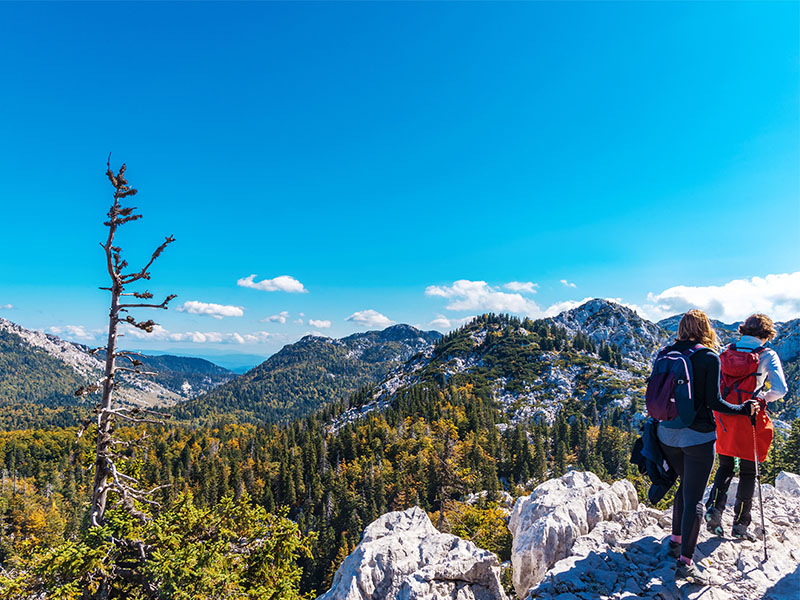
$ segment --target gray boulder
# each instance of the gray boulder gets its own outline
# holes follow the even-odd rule
[[[387,513],[368,526],[358,546],[344,561],[335,574],[331,589],[318,600],[506,600],[500,581],[500,567],[495,555],[453,535],[441,533],[433,526],[425,511],[417,506],[403,511]]]
[[[795,474],[782,471],[777,475],[775,482],[775,486],[777,490],[791,496],[800,496],[800,475]]]
[[[626,480],[617,481],[612,485],[604,484],[594,473],[571,471],[557,479],[549,480],[536,487],[531,495],[519,498],[514,506],[509,525],[513,538],[512,553],[513,579],[515,590],[520,597],[524,597],[529,589],[541,581],[550,567],[570,554],[573,545],[579,537],[588,533],[600,522],[622,512],[638,508],[638,497],[632,484]]]

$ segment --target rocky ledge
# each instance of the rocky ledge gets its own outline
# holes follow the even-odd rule
[[[387,513],[368,526],[358,546],[344,561],[335,574],[331,589],[318,600],[501,600],[507,600],[500,583],[500,568],[496,555],[454,535],[441,533],[435,529],[425,511],[417,506],[403,511]]]
[[[513,539],[512,551],[513,581],[518,596],[524,597],[528,590],[543,579],[548,569],[558,561],[570,555],[573,547],[579,537],[589,533],[600,522],[635,509],[639,506],[636,490],[628,480],[619,480],[612,485],[604,484],[594,473],[571,471],[559,478],[547,481],[537,487],[530,496],[521,497],[516,501],[509,524]]]
[[[526,591],[517,588],[521,598],[570,600],[647,598],[665,600],[719,600],[735,598],[739,600],[796,600],[800,595],[800,476],[784,473],[777,477],[776,486],[762,485],[769,560],[763,561],[763,540],[752,542],[713,536],[702,527],[695,557],[701,568],[709,575],[712,585],[704,587],[686,583],[676,584],[674,576],[675,561],[666,555],[666,546],[671,524],[671,510],[660,511],[645,507],[613,512],[589,527],[590,531],[574,540],[567,556],[552,564],[539,582]],[[730,532],[732,525],[732,507],[736,483],[735,479],[729,494],[730,503],[723,520],[725,531]],[[591,493],[592,485],[585,485],[581,488],[588,504],[600,495],[608,494],[614,486]],[[754,524],[760,520],[757,500],[753,509]],[[561,480],[569,476],[580,478],[580,474],[566,474]],[[550,515],[562,512],[562,508],[555,508]],[[542,485],[553,486],[553,481]],[[577,522],[582,522],[580,513]]]
[[[574,471],[539,485],[530,495],[516,499],[509,523],[513,536],[512,557],[514,587],[519,599],[578,600],[647,598],[665,600],[757,600],[797,600],[800,595],[800,476],[781,472],[774,486],[762,485],[768,560],[763,560],[763,539],[753,542],[712,536],[702,528],[696,558],[713,585],[703,587],[686,583],[675,585],[675,561],[667,556],[666,547],[671,521],[671,510],[659,511],[639,504],[633,485],[625,479],[608,485],[590,473]],[[361,541],[336,572],[331,589],[319,600],[507,600],[500,582],[500,567],[495,555],[457,537],[436,531],[423,509],[415,508],[386,514],[368,526]],[[727,533],[732,527],[732,509],[727,510],[722,523]],[[753,521],[761,521],[756,501]],[[729,494],[732,505],[736,483],[735,479]]]

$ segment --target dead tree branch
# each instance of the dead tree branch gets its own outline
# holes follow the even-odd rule
[[[148,291],[126,291],[126,286],[141,279],[150,280],[150,269],[169,244],[176,240],[170,235],[156,248],[143,268],[134,272],[125,272],[129,262],[123,258],[122,248],[114,240],[119,227],[142,218],[134,206],[123,206],[122,201],[137,194],[137,189],[131,186],[126,177],[126,165],[122,165],[116,173],[111,168],[109,154],[106,176],[114,188],[113,199],[104,224],[108,229],[106,241],[100,244],[104,251],[106,268],[112,285],[99,288],[111,293],[107,342],[105,346],[92,350],[92,355],[103,350],[105,355],[104,377],[96,383],[81,387],[75,394],[79,396],[97,392],[103,393],[96,410],[96,421],[98,429],[94,480],[92,488],[91,526],[103,525],[109,492],[119,495],[119,502],[134,516],[146,519],[146,514],[137,507],[136,503],[157,504],[148,497],[165,486],[159,486],[148,492],[138,490],[136,480],[119,471],[113,459],[112,447],[130,445],[114,437],[114,423],[117,419],[134,424],[164,424],[164,415],[154,418],[148,415],[159,414],[152,411],[114,407],[114,391],[120,386],[116,375],[121,372],[137,375],[154,375],[155,373],[141,369],[143,362],[132,357],[142,354],[117,350],[118,327],[121,322],[152,334],[157,324],[151,319],[139,321],[130,315],[121,316],[130,309],[147,308],[166,309],[176,295],[170,294],[160,303],[120,303],[122,296],[145,300],[153,299],[153,294]],[[124,358],[130,362],[130,367],[117,366],[116,358]],[[88,419],[82,426],[78,434],[79,439],[90,425]]]

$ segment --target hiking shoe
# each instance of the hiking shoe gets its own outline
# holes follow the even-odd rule
[[[705,513],[706,527],[708,531],[717,536],[723,536],[724,532],[722,526],[722,512],[711,506]]]
[[[677,560],[680,556],[681,544],[673,541],[669,539],[668,544],[667,552],[668,556]]]
[[[732,530],[732,536],[735,538],[744,540],[752,542],[757,541],[757,536],[753,533],[748,530],[748,525],[734,524]]]
[[[704,586],[709,585],[709,580],[698,568],[694,563],[690,565],[678,559],[675,575],[676,582],[682,580],[692,584]]]

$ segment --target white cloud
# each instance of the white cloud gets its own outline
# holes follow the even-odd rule
[[[435,318],[428,323],[428,326],[438,330],[445,331],[456,328],[474,319],[474,315],[458,318],[449,318],[444,315],[437,314]]]
[[[9,303],[10,304],[0,305],[0,309],[7,310],[13,309],[14,307],[13,305]]]
[[[425,290],[426,295],[450,299],[450,303],[445,306],[449,310],[473,310],[514,313],[532,315],[541,315],[541,310],[536,303],[517,292],[512,293],[499,291],[500,289],[489,285],[484,281],[459,280],[454,282],[452,286],[430,286]]]
[[[228,305],[223,305],[212,303],[208,303],[197,301],[186,301],[183,305],[177,309],[178,311],[201,315],[207,315],[220,320],[224,317],[242,317],[244,313],[243,307]]]
[[[123,323],[124,327],[124,335],[145,340],[198,343],[239,344],[250,344],[263,343],[281,337],[270,332],[260,331],[247,333],[202,331],[172,332],[159,325],[155,326],[153,332],[149,333]]]
[[[776,321],[789,320],[800,316],[800,271],[795,273],[772,274],[761,277],[734,280],[722,285],[713,286],[675,286],[658,293],[648,293],[648,304],[642,308],[649,318],[656,320],[695,308],[703,310],[711,317],[727,322],[734,322],[745,318],[755,312],[763,312]]]
[[[370,328],[385,328],[395,323],[384,315],[372,309],[360,311],[354,313],[345,320],[355,323],[360,326]]]
[[[321,320],[309,319],[308,324],[313,327],[322,328],[322,329],[331,327],[331,320]]]
[[[105,330],[99,329],[88,330],[84,326],[76,325],[65,325],[63,326],[54,326],[49,328],[48,332],[56,335],[84,341],[89,341],[97,339],[98,335],[105,333]]]
[[[432,320],[431,320],[428,326],[436,329],[445,330],[449,330],[452,326],[452,321],[443,315],[439,314]]]
[[[562,284],[566,287],[575,288],[577,287],[575,283],[569,282],[569,281],[565,279],[561,279],[560,282]]]
[[[549,317],[554,316],[577,307],[592,299],[591,297],[587,297],[581,300],[569,300],[556,303],[550,306],[544,311],[543,316]]]
[[[302,325],[304,322],[305,321],[301,318],[298,318],[293,321],[294,324],[298,324]]]
[[[237,280],[237,286],[272,292],[275,291],[281,291],[291,293],[308,293],[302,283],[290,276],[286,275],[279,276],[272,279],[265,279],[259,282],[255,282],[256,274],[252,274],[247,277]]]
[[[512,281],[512,282],[505,283],[503,287],[510,290],[515,292],[519,292],[536,293],[537,291],[538,284],[531,282],[524,282]]]
[[[274,322],[282,324],[284,325],[289,317],[289,311],[283,311],[278,314],[269,316],[261,320],[263,322]]]
[[[540,308],[534,301],[519,294],[503,292],[483,281],[458,280],[451,286],[429,286],[426,290],[426,295],[448,298],[452,301],[445,307],[449,310],[475,310],[521,314],[534,318],[550,317],[579,306],[593,298],[587,297],[581,300],[568,300],[555,303],[544,309]],[[458,327],[473,318],[472,316],[459,319],[454,319],[440,314],[429,323],[431,327],[444,330]],[[647,316],[646,311],[636,305],[624,302],[618,298],[607,298],[609,300],[633,309],[643,316]]]

